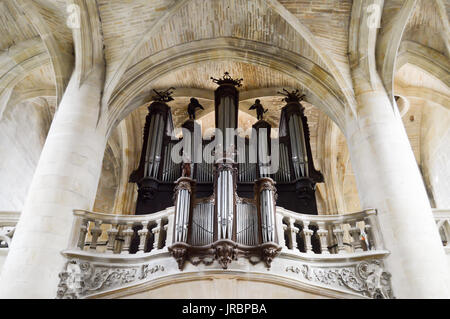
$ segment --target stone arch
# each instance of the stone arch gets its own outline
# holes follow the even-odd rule
[[[261,0],[261,2],[267,9],[271,10],[280,17],[282,21],[292,28],[296,34],[298,38],[304,42],[305,52],[309,52],[317,57],[315,62],[322,65],[336,82],[338,88],[345,102],[343,104],[348,106],[354,111],[356,103],[353,93],[352,83],[349,76],[344,76],[330,57],[320,46],[311,32],[302,23],[277,0]],[[111,76],[107,75],[103,104],[111,104],[114,93],[133,62],[136,58],[136,55],[139,51],[149,40],[159,28],[169,21],[173,16],[194,1],[181,0],[175,2],[162,16],[153,23],[131,49],[125,54],[118,67]],[[189,28],[190,24],[186,22],[186,27]],[[239,5],[233,2],[234,7]],[[302,55],[302,52],[296,52],[297,54]],[[272,47],[275,44],[271,43]]]
[[[13,94],[14,87],[32,71],[50,63],[50,59],[45,47],[39,38],[34,38],[14,46],[4,53],[0,55],[0,68],[7,71],[0,74],[0,119],[3,112],[6,108]]]
[[[49,54],[55,77],[57,102],[59,104],[69,80],[73,67],[74,57],[67,46],[62,45],[55,36],[53,31],[47,24],[34,3],[30,1],[22,0],[16,0],[15,5],[18,11],[22,13],[25,17],[34,27],[40,36]],[[60,27],[65,28],[65,25]]]
[[[403,2],[403,4],[399,11],[387,23],[385,31],[383,28],[378,36],[379,38],[377,42],[376,53],[377,66],[382,80],[391,100],[393,100],[393,88],[395,69],[395,65],[397,61],[397,56],[400,45],[407,23],[414,11],[418,1],[416,0],[408,0]]]
[[[127,109],[128,104],[151,82],[161,76],[181,67],[204,61],[217,60],[230,60],[268,67],[293,78],[301,85],[307,89],[307,98],[315,105],[322,109],[338,126],[342,127],[344,119],[344,101],[338,86],[336,82],[330,74],[311,61],[291,52],[260,43],[241,39],[219,38],[221,39],[206,40],[185,44],[167,49],[147,58],[134,66],[127,72],[111,98],[110,111],[108,121],[108,132],[132,110]]]
[[[397,70],[407,63],[414,65],[420,68],[445,84],[450,88],[450,74],[448,70],[450,69],[450,62],[448,58],[439,52],[433,49],[411,41],[404,41],[401,46],[399,52]]]

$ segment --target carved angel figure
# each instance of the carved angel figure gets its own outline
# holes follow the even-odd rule
[[[265,113],[269,110],[264,108],[259,99],[256,99],[254,104],[249,108],[249,110],[253,110],[256,109],[257,113],[257,118],[258,120],[262,120],[263,118],[264,113]]]
[[[189,118],[195,120],[195,113],[197,108],[204,110],[203,106],[202,106],[196,98],[192,98],[191,97],[190,102],[188,105],[188,110]]]

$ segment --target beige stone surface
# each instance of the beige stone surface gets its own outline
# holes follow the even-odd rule
[[[322,295],[304,291],[298,288],[290,287],[285,285],[254,280],[245,280],[245,278],[236,278],[218,275],[210,278],[188,280],[164,285],[141,292],[123,296],[120,298],[147,299],[207,299],[211,298],[226,299],[326,299],[330,298]]]

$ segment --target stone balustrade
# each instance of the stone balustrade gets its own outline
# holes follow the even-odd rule
[[[283,250],[300,253],[330,255],[372,251],[384,249],[376,216],[376,210],[371,209],[356,213],[344,215],[303,215],[277,207],[278,236]],[[165,249],[171,242],[173,225],[169,228],[169,223],[173,217],[173,207],[156,214],[135,216],[136,215],[117,215],[97,213],[81,210],[75,210],[74,214],[78,221],[76,248],[98,253],[128,254],[139,253],[148,253],[155,249]],[[15,226],[20,216],[20,212],[0,212],[0,247],[8,247],[11,241]],[[448,243],[450,238],[450,209],[433,209],[434,217],[444,246],[449,247]]]
[[[347,254],[371,251],[384,250],[381,236],[381,232],[376,217],[376,210],[371,209],[356,213],[344,215],[321,215],[317,216],[298,214],[281,208],[277,208],[277,218],[279,237],[285,239],[281,243],[283,250],[288,250],[300,253],[328,255]]]
[[[8,254],[10,245],[13,238],[16,227],[20,217],[21,212],[15,211],[0,211],[0,272],[2,268]]]
[[[308,284],[323,293],[337,297],[351,297],[388,298],[393,296],[390,287],[390,274],[384,270],[383,259],[390,253],[384,248],[376,210],[370,209],[356,213],[344,215],[322,215],[318,216],[298,214],[280,207],[276,207],[276,222],[281,253],[274,261],[270,270],[261,265],[251,264],[242,268],[243,260],[231,265],[227,271],[218,265],[203,266],[201,271],[195,264],[189,264],[181,272],[167,249],[173,243],[174,221],[174,206],[157,213],[146,215],[118,215],[97,213],[83,210],[74,210],[75,219],[71,246],[62,253],[67,259],[64,271],[60,273],[60,283],[58,291],[58,298],[77,298],[111,296],[127,287],[156,279],[170,281],[172,275],[205,272],[261,272]],[[13,237],[15,227],[20,217],[20,212],[0,212],[0,251],[7,251]],[[450,209],[435,209],[433,212],[445,250],[449,253],[448,239],[450,238]]]
[[[116,254],[120,255],[135,254],[145,254],[160,250],[167,249],[166,242],[172,242],[173,214],[173,207],[157,213],[146,215],[120,215],[97,213],[84,210],[74,210],[76,230],[73,236],[74,240],[72,243],[73,248],[97,254]]]
[[[200,260],[193,259],[181,270],[167,248],[174,242],[174,206],[156,214],[130,216],[104,214],[78,210],[73,211],[76,217],[72,243],[70,248],[62,252],[67,260],[64,270],[60,273],[60,282],[58,288],[58,298],[77,298],[118,297],[126,294],[129,287],[133,292],[139,287],[170,282],[178,276],[199,276],[231,272],[235,275],[264,274],[264,278],[281,278],[290,282],[316,291],[320,294],[333,297],[380,298],[391,298],[393,294],[390,285],[390,275],[384,268],[383,259],[390,253],[383,246],[375,209],[347,215],[319,216],[297,214],[279,207],[276,208],[277,236],[282,249],[278,257],[274,258],[270,269],[263,263],[256,263],[253,259],[239,258],[226,269],[213,259],[200,265]]]
[[[0,211],[0,248],[9,248],[11,241],[13,237],[16,225],[20,217],[20,212],[14,211]]]
[[[450,253],[450,247],[449,243],[450,239],[450,209],[433,209],[433,212],[437,227],[443,244],[448,254]]]

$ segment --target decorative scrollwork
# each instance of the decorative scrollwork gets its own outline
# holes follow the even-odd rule
[[[214,246],[216,257],[215,257],[219,262],[222,265],[223,269],[228,269],[228,263],[229,265],[232,261],[237,259],[237,249],[236,244],[232,244],[227,242],[219,242],[214,245]]]
[[[93,293],[99,292],[114,288],[120,287],[139,280],[147,278],[148,275],[157,271],[164,271],[164,267],[159,265],[149,268],[149,265],[143,265],[139,271],[139,267],[120,268],[112,266],[104,265],[99,266],[88,262],[82,262],[75,259],[67,262],[65,266],[65,270],[59,274],[60,281],[58,286],[57,295],[57,299],[76,299],[84,297]]]
[[[300,268],[291,266],[287,267],[286,272],[290,271],[299,274],[301,273],[304,278],[310,281],[317,282],[327,285],[344,287],[352,291],[374,299],[393,299],[393,295],[390,281],[391,275],[384,271],[382,262],[379,260],[363,261],[356,265],[349,267],[335,268],[321,268],[304,265]]]
[[[176,195],[180,190],[187,190],[190,194],[192,191],[192,189],[191,180],[186,180],[186,178],[181,178],[177,181],[176,182],[175,191]]]
[[[275,195],[277,191],[277,190],[275,186],[276,182],[270,178],[265,177],[258,180],[255,186],[258,193],[259,193],[264,190],[269,190],[273,192],[274,196],[277,196]]]
[[[174,92],[175,88],[171,87],[165,91],[158,91],[154,89],[152,90],[157,94],[153,96],[152,95],[152,100],[155,101],[162,102],[166,103],[174,100],[172,96],[173,92]]]
[[[255,246],[244,246],[227,239],[221,239],[209,245],[203,246],[192,246],[188,244],[180,242],[175,244],[168,248],[170,252],[177,262],[181,271],[186,260],[189,260],[194,266],[202,263],[206,265],[211,265],[216,259],[223,269],[227,269],[229,265],[232,261],[242,257],[248,258],[253,265],[263,261],[269,269],[270,268],[272,261],[281,252],[281,246],[275,243],[266,243]]]
[[[142,265],[141,272],[139,279],[146,279],[150,273],[151,274],[152,274],[159,271],[163,271],[165,270],[163,266],[161,265],[157,265],[153,267],[150,268],[149,265]]]
[[[265,263],[268,268],[270,268],[272,262],[275,257],[280,253],[281,249],[281,247],[276,245],[270,245],[272,246],[268,246],[262,249],[262,259]]]
[[[179,245],[176,244],[168,248],[168,249],[171,254],[175,259],[177,263],[180,270],[182,270],[185,262],[187,258],[187,253],[188,253],[186,245],[184,245],[181,243],[177,244]]]
[[[300,103],[305,97],[304,93],[303,96],[298,89],[294,91],[290,92],[283,88],[283,91],[285,92],[276,92],[279,94],[284,96],[286,97],[282,100],[285,101],[286,103],[295,102]]]
[[[223,77],[218,79],[211,77],[211,80],[215,83],[219,85],[227,84],[231,84],[238,87],[240,87],[242,86],[241,82],[244,80],[242,78],[238,79],[233,79],[229,74],[229,72],[225,72]]]
[[[231,171],[233,173],[238,170],[236,168],[233,164],[229,163],[217,163],[216,166],[216,170],[218,173],[224,171]]]

